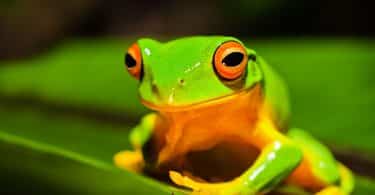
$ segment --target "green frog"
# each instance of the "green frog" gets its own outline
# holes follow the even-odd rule
[[[119,152],[114,158],[116,165],[127,170],[138,172],[145,172],[158,177],[168,178],[176,185],[190,189],[197,194],[229,195],[234,194],[266,194],[280,187],[296,187],[320,195],[346,195],[351,193],[354,183],[352,172],[342,164],[336,161],[330,151],[305,131],[295,128],[288,129],[288,121],[290,114],[288,94],[284,81],[280,77],[253,49],[247,48],[238,38],[223,36],[197,36],[183,38],[164,43],[145,38],[140,39],[129,48],[125,56],[126,69],[139,83],[139,91],[140,101],[154,112],[146,115],[130,134],[130,141],[135,150]]]

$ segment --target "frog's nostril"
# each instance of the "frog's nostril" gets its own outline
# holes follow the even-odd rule
[[[178,80],[179,85],[182,86],[185,84],[185,80],[181,78]]]
[[[158,89],[157,85],[153,82],[151,85],[152,94],[153,93],[157,95],[160,95],[159,89]]]

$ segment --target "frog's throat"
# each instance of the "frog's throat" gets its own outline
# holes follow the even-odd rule
[[[173,112],[177,112],[191,110],[197,109],[199,108],[210,107],[214,105],[217,105],[237,99],[237,98],[242,96],[247,95],[257,88],[261,87],[260,84],[256,84],[252,86],[252,87],[244,89],[241,90],[236,92],[229,95],[223,96],[200,102],[187,105],[178,106],[164,105],[159,105],[155,104],[143,99],[141,99],[142,104],[151,109],[156,111]]]

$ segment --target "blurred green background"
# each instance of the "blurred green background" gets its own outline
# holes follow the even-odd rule
[[[138,38],[146,36],[164,41],[183,36],[203,34],[207,35],[220,34],[237,36],[266,59],[285,79],[290,89],[293,115],[291,125],[306,129],[332,149],[336,157],[356,172],[357,182],[355,194],[375,194],[375,134],[373,130],[375,126],[375,77],[375,27],[370,22],[375,16],[364,3],[353,1],[298,1],[294,0],[212,1],[118,1],[114,0],[102,1],[4,0],[0,4],[0,150],[2,155],[0,162],[0,194],[10,193],[47,194],[169,194],[173,191],[178,194],[178,190],[149,178],[118,170],[112,164],[112,154],[129,147],[127,136],[130,129],[147,110],[139,103],[136,90],[137,82],[128,75],[122,62],[126,48]]]

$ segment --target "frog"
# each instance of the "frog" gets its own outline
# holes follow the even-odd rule
[[[141,38],[131,45],[125,53],[124,62],[128,73],[138,81],[138,93],[141,103],[151,110],[130,132],[129,139],[133,149],[121,151],[114,155],[114,162],[119,168],[138,173],[144,173],[190,191],[194,194],[237,195],[267,194],[277,191],[294,189],[295,194],[338,195],[349,195],[354,189],[354,178],[350,169],[335,159],[330,150],[306,131],[299,128],[290,128],[289,124],[291,112],[288,88],[281,77],[255,50],[248,47],[239,39],[231,36],[193,36],[181,38],[166,42],[161,42],[148,38]]]

